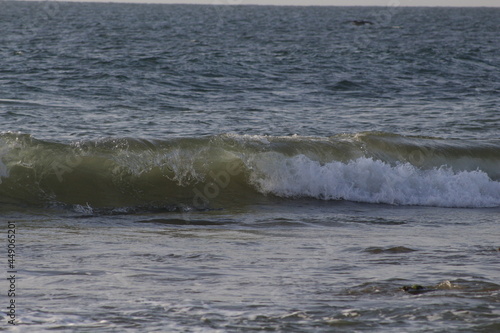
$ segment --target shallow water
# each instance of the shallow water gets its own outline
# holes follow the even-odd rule
[[[143,214],[128,216],[51,216],[17,222],[21,245],[20,276],[20,329],[38,330],[57,328],[72,331],[98,330],[215,332],[265,329],[275,331],[389,331],[479,331],[492,332],[498,329],[499,301],[497,278],[499,209],[455,209],[356,204],[345,202],[320,204],[306,200],[297,202],[284,201],[279,204],[250,206],[239,211],[194,213]],[[434,291],[417,295],[405,293],[401,287],[418,283]]]

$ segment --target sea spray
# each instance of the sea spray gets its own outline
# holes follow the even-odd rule
[[[284,197],[308,197],[325,200],[344,200],[373,203],[381,203],[403,205],[417,205],[451,207],[494,207],[500,205],[500,182],[492,181],[487,174],[481,171],[466,171],[454,172],[450,167],[443,167],[426,170],[419,169],[408,163],[400,163],[394,166],[382,161],[364,157],[345,163],[335,161],[324,164],[310,159],[303,155],[288,158],[276,153],[266,153],[255,158],[252,162],[254,172],[251,177],[251,182],[263,193],[272,194]]]

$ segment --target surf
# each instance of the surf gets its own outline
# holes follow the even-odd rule
[[[17,133],[0,133],[0,202],[5,203],[42,206],[53,205],[79,205],[83,207],[175,207],[172,209],[216,209],[249,204],[269,196],[288,199],[307,198],[318,200],[344,200],[367,203],[448,207],[500,207],[500,142],[496,140],[465,140],[410,136],[378,132],[363,132],[325,137],[240,135],[231,133],[212,136],[149,140],[138,138],[107,138],[69,142],[58,142],[37,139],[27,134]]]

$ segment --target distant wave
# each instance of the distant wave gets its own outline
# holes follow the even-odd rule
[[[110,138],[92,141],[62,143],[39,140],[27,134],[7,133],[0,134],[0,203],[44,205],[64,204],[97,207],[111,207],[166,206],[192,208],[214,208],[250,203],[263,195],[290,198],[313,198],[321,200],[348,200],[357,202],[450,207],[500,207],[500,140],[458,140],[404,136],[388,133],[364,132],[353,134],[343,134],[330,137],[309,137],[293,136],[281,137],[226,134],[215,136],[161,140],[147,140],[131,138]]]

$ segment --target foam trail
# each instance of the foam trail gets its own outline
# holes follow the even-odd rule
[[[409,163],[401,163],[394,166],[381,161],[363,157],[346,163],[336,161],[324,164],[310,159],[302,154],[292,157],[285,157],[279,153],[265,153],[251,161],[253,171],[251,175],[251,182],[263,193],[286,197],[309,197],[327,200],[346,200],[373,203],[381,203],[403,205],[415,205],[449,207],[493,207],[500,206],[500,183],[490,179],[487,174],[481,171],[463,171],[455,172],[451,168],[443,167],[425,170],[417,168]]]

